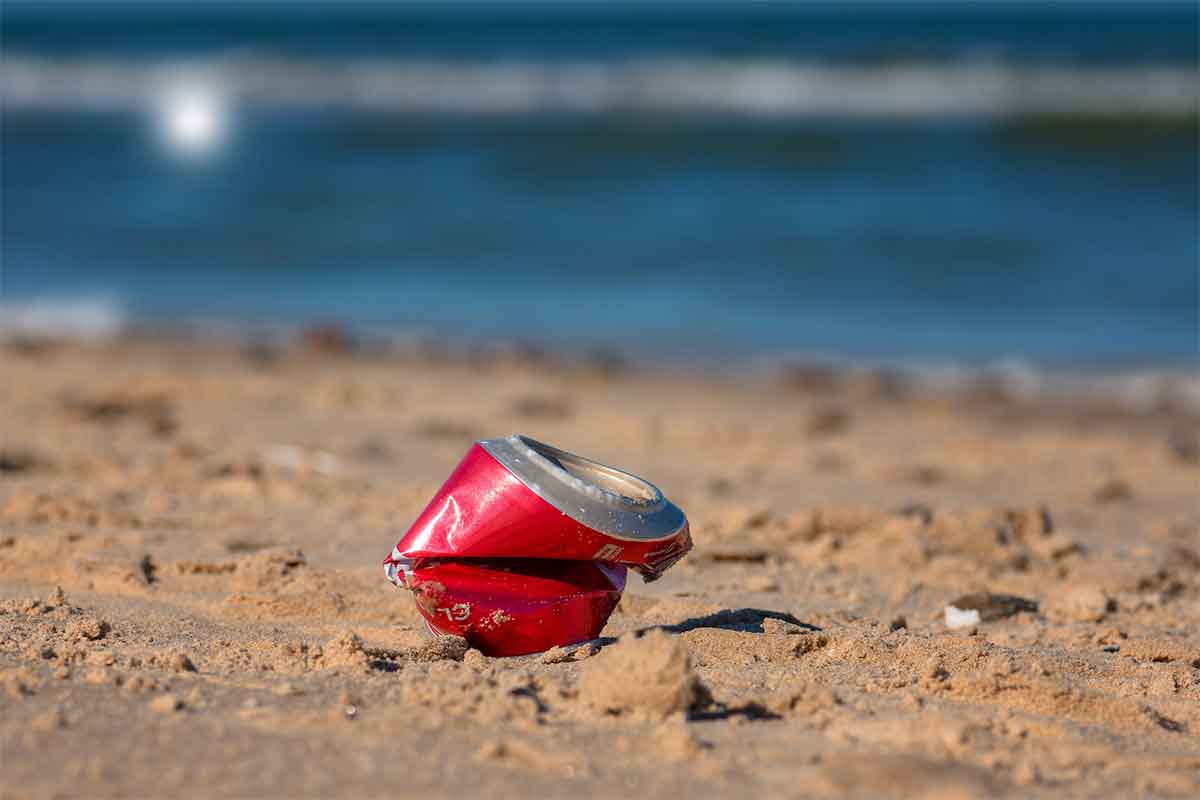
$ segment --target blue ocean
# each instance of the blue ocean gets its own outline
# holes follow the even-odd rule
[[[804,356],[875,362],[983,364],[1012,358],[1047,366],[1191,365],[1197,358],[1198,254],[1197,7],[1192,3],[640,5],[69,5],[4,3],[2,31],[2,319],[11,326],[277,329],[331,320],[366,334],[422,337],[443,342],[520,341],[568,351],[605,347],[643,357],[696,361]]]

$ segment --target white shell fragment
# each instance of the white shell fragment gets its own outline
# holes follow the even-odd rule
[[[962,628],[978,625],[981,621],[981,615],[979,611],[975,609],[960,609],[952,605],[947,605],[944,610],[946,627],[953,629]]]

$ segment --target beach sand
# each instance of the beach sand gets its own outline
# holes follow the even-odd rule
[[[470,358],[346,353],[332,334],[284,350],[134,338],[103,344],[8,344],[0,384],[0,797],[606,797],[977,797],[1200,797],[1200,461],[1196,421],[1177,412],[1017,403],[986,395],[905,394],[883,378],[812,371],[730,378],[650,374],[601,363],[562,364],[511,352]],[[600,647],[503,660],[430,644],[409,594],[388,584],[379,563],[473,441],[517,431],[647,477],[689,513],[696,549],[656,584],[631,579]],[[988,599],[977,625],[948,630],[944,607],[968,593],[1005,593],[1037,602],[1036,613]]]

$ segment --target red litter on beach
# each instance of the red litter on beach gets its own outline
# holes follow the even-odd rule
[[[434,634],[461,636],[487,656],[513,656],[596,639],[619,600],[630,568],[640,573],[646,581],[654,580],[688,552],[692,545],[686,515],[653,485],[633,475],[520,435],[476,442],[383,563],[390,581],[414,592],[417,608]]]

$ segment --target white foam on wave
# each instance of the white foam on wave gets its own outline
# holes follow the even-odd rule
[[[1184,66],[1139,65],[1104,67],[971,61],[877,65],[852,65],[772,59],[695,59],[661,58],[621,61],[530,61],[472,62],[409,59],[326,61],[239,54],[192,61],[51,60],[9,53],[0,69],[0,97],[8,109],[107,110],[151,109],[170,87],[195,79],[220,89],[223,99],[242,107],[285,108],[339,108],[395,112],[489,114],[640,112],[711,113],[759,117],[1004,117],[1038,115],[1192,115],[1196,110],[1200,70]]]
[[[969,371],[961,387],[968,391],[986,387],[1017,403],[1047,403],[1067,405],[1089,402],[1117,407],[1132,413],[1148,413],[1160,408],[1169,407],[1200,415],[1200,376],[1194,370],[1158,368],[1129,369],[1090,373],[1043,369],[1011,362]],[[936,378],[930,385],[939,388]]]
[[[107,296],[81,296],[76,297],[41,298],[21,301],[0,301],[0,335],[12,337],[36,337],[96,340],[114,337],[127,329],[128,319],[118,300]]]
[[[834,383],[849,387],[856,384],[870,384],[873,378],[885,378],[901,391],[938,396],[990,395],[1018,405],[1033,406],[1116,409],[1135,414],[1148,414],[1165,408],[1200,417],[1200,360],[1189,365],[1171,366],[1068,368],[1046,366],[1016,357],[981,363],[951,362],[880,362],[847,360],[830,357],[793,356],[767,359],[758,362],[758,369],[769,372],[799,369],[829,376]]]

